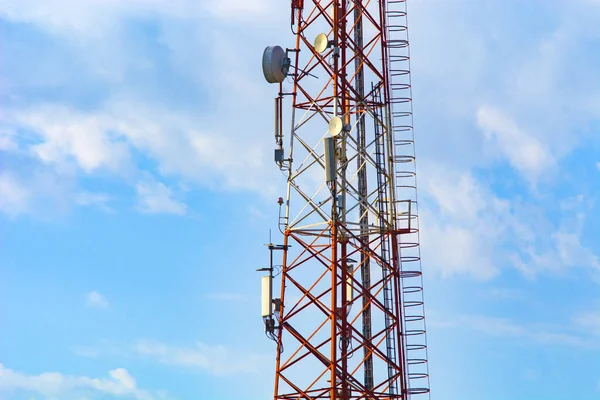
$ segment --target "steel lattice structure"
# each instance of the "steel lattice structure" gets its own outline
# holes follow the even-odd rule
[[[291,66],[276,99],[275,139],[280,156],[275,159],[287,178],[287,197],[282,203],[279,223],[284,245],[270,245],[271,251],[282,255],[280,298],[274,300],[273,314],[265,316],[267,334],[277,342],[274,399],[391,399],[428,398],[429,389],[420,251],[408,39],[405,1],[296,0],[291,2],[291,19],[296,45],[286,50]],[[283,135],[283,105],[286,100],[292,101],[290,134]],[[313,43],[320,32],[328,38],[327,48],[318,50]],[[334,133],[334,157],[325,155],[325,143]],[[342,119],[341,131],[330,131],[329,125],[336,116]],[[333,179],[326,179],[327,164],[333,162]]]

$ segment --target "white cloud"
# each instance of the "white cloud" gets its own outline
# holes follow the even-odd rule
[[[600,263],[598,258],[592,250],[583,246],[580,241],[580,233],[559,230],[559,231],[553,233],[552,237],[556,245],[557,252],[563,265],[570,267],[579,266],[595,268],[600,268]]]
[[[230,302],[241,302],[247,300],[247,296],[239,293],[223,292],[215,292],[213,293],[209,293],[205,295],[205,299],[206,298],[210,300]]]
[[[140,356],[154,359],[163,364],[203,370],[215,375],[220,375],[244,373],[259,373],[265,367],[265,363],[270,357],[245,352],[238,349],[231,349],[227,347],[218,345],[214,346],[198,342],[194,347],[178,347],[170,346],[156,341],[140,340],[134,347],[134,351]]]
[[[528,180],[533,183],[541,176],[550,169],[555,166],[556,162],[554,158],[546,147],[542,143],[519,127],[511,117],[499,109],[487,106],[481,106],[477,112],[477,122],[479,126],[484,132],[486,139],[502,153],[508,159],[510,164],[514,168]]]
[[[105,340],[101,340],[99,343],[93,346],[87,345],[79,345],[71,346],[70,350],[74,354],[81,357],[90,358],[96,358],[105,357],[108,359],[115,360],[124,355],[129,356],[124,349],[117,344],[113,342]]]
[[[564,327],[552,326],[550,327],[546,326],[542,327],[531,323],[519,323],[506,318],[477,315],[455,315],[451,316],[434,313],[429,313],[428,317],[430,325],[442,328],[465,329],[479,332],[491,336],[505,338],[513,338],[521,341],[526,340],[536,344],[543,345],[574,347],[590,349],[600,349],[600,337],[592,333],[588,332],[576,333],[565,331]],[[582,319],[588,323],[589,319]]]
[[[0,131],[0,151],[2,151],[6,152],[18,150],[18,144],[14,141],[12,137]]]
[[[200,2],[193,0],[113,0],[87,0],[83,2],[76,0],[62,0],[60,8],[43,0],[3,0],[0,9],[0,16],[13,21],[31,23],[51,32],[60,34],[99,35],[114,27],[124,19],[131,19],[157,16],[182,20],[198,20],[203,18],[207,12],[218,19],[229,20],[251,20],[259,16],[266,16],[276,3],[272,0],[207,0]]]
[[[519,254],[513,254],[513,263],[526,277],[534,278],[541,273],[560,273],[566,270],[577,268],[592,271],[600,271],[600,260],[592,248],[584,246],[581,242],[583,235],[583,229],[586,219],[585,214],[580,210],[585,210],[584,203],[580,201],[580,208],[561,215],[560,225],[547,232],[546,235],[537,234],[535,240],[529,243],[524,243],[523,248]]]
[[[535,27],[522,20],[517,24],[518,28],[508,33],[503,27],[502,20],[516,20],[518,8],[501,6],[501,2],[492,1],[485,7],[473,7],[470,1],[449,2],[421,1],[410,7],[411,35],[411,63],[415,96],[415,121],[417,128],[419,155],[443,160],[469,168],[489,165],[490,157],[484,146],[483,135],[472,128],[472,120],[482,106],[490,105],[512,120],[507,126],[515,126],[529,138],[524,143],[534,150],[543,150],[538,156],[543,164],[553,159],[557,162],[586,141],[594,138],[594,132],[590,128],[590,121],[600,117],[600,78],[596,72],[595,57],[591,55],[596,47],[600,36],[594,27],[599,15],[596,9],[577,2],[555,6],[558,18],[551,24],[543,24]],[[531,173],[538,173],[521,154],[514,154],[510,165],[519,163]],[[467,21],[486,20],[486,29]],[[541,6],[540,19],[550,15],[545,12],[546,6]],[[489,142],[499,146],[502,138],[494,138]],[[444,45],[448,40],[458,44],[450,48]],[[523,153],[516,143],[512,151]]]
[[[586,331],[600,338],[600,308],[595,311],[586,312],[576,316],[574,320],[577,326]]]
[[[172,62],[182,68],[180,72],[194,81],[206,84],[211,93],[211,101],[199,116],[164,105],[151,105],[148,100],[125,91],[121,85],[115,86],[115,96],[96,109],[84,112],[54,107],[34,107],[14,114],[13,122],[37,131],[42,142],[32,149],[39,158],[54,166],[72,164],[91,174],[105,169],[123,175],[133,174],[131,181],[142,185],[142,192],[156,194],[148,204],[140,202],[140,209],[165,209],[178,214],[185,212],[185,205],[174,200],[171,189],[159,183],[149,184],[129,169],[130,152],[138,152],[157,162],[159,174],[170,180],[179,179],[218,189],[246,189],[269,196],[275,192],[276,169],[270,162],[271,136],[263,133],[270,129],[270,95],[274,92],[261,81],[258,61],[253,68],[239,68],[239,61],[260,53],[263,28],[256,26],[246,47],[238,48],[239,35],[230,20],[269,14],[270,1],[239,2],[234,0],[197,3],[190,0],[175,0],[171,2],[132,0],[91,0],[84,5],[80,2],[68,0],[71,7],[52,7],[41,1],[14,1],[6,1],[1,13],[10,20],[29,22],[49,31],[73,38],[73,32],[94,36],[94,30],[122,34],[117,27],[127,20],[160,16],[160,42],[170,49]],[[449,20],[457,29],[438,29],[434,34],[443,35],[451,30],[467,50],[453,54],[431,48],[441,42],[421,33],[415,36],[415,77],[421,76],[421,82],[440,89],[434,100],[421,97],[421,105],[436,103],[461,108],[453,115],[470,120],[475,112],[491,144],[528,180],[535,181],[558,162],[560,153],[552,144],[565,134],[539,119],[539,125],[526,118],[529,109],[538,104],[515,105],[514,98],[572,99],[572,96],[546,96],[554,92],[563,93],[561,65],[567,57],[556,57],[556,50],[573,41],[560,32],[549,38],[535,36],[532,47],[540,50],[534,54],[515,54],[504,71],[496,71],[488,62],[493,58],[488,45],[493,38],[478,34],[470,25],[461,24],[459,19],[448,19],[445,8],[424,2],[410,12],[422,21],[414,24],[415,32],[427,25],[422,22],[425,15],[444,26]],[[513,233],[525,242],[521,257],[511,255],[517,266],[530,264],[529,259],[542,259],[542,248],[549,247],[549,237],[536,239],[535,220],[480,185],[470,172],[474,161],[466,154],[480,154],[471,147],[482,135],[464,138],[468,146],[459,157],[442,145],[443,153],[467,167],[429,184],[429,177],[419,182],[436,202],[432,209],[422,208],[423,239],[432,244],[425,260],[437,264],[445,275],[469,274],[481,279],[492,279],[499,271],[498,265],[509,263],[502,247]],[[515,71],[519,73],[519,96],[503,97],[502,89],[490,88],[491,100],[480,94],[488,74],[500,83]],[[529,71],[551,61],[540,81],[527,87]],[[224,20],[211,26],[211,31],[198,31],[198,19],[208,15]],[[451,83],[439,69],[429,67],[441,63],[436,57],[445,57],[446,70],[458,71]],[[420,148],[432,147],[443,135],[428,135],[434,140],[419,140]],[[82,143],[78,132],[91,131],[91,141]],[[201,69],[195,61],[201,52],[207,62]],[[222,12],[230,4],[238,4],[237,13]],[[584,63],[576,63],[578,74],[585,76]],[[87,46],[81,55],[96,53]],[[432,62],[423,62],[423,57],[435,57]],[[544,104],[540,112],[551,114]],[[246,14],[239,7],[252,8]],[[127,59],[128,64],[140,61]],[[498,105],[491,108],[480,104]],[[592,89],[596,81],[589,80]]]
[[[109,373],[112,378],[123,385],[126,388],[130,390],[135,389],[136,383],[133,377],[126,370],[122,368],[117,368],[119,369],[111,370]]]
[[[19,215],[33,215],[44,220],[52,220],[62,217],[72,202],[72,196],[73,176],[68,173],[62,173],[42,167],[38,164],[32,163],[34,167],[19,168],[11,165],[11,159],[7,157],[6,161],[10,167],[0,172],[0,212],[12,217]]]
[[[488,298],[504,301],[511,300],[518,300],[523,298],[524,294],[521,290],[503,287],[494,287],[490,288],[482,290],[482,296]]]
[[[471,328],[490,335],[502,337],[513,336],[522,336],[526,335],[527,331],[522,325],[516,324],[507,319],[503,318],[474,315],[462,316],[458,318],[459,321],[464,323]]]
[[[124,176],[134,182],[140,179],[131,159],[131,151],[156,161],[160,174],[166,177],[190,181],[215,189],[249,189],[268,196],[273,194],[273,178],[279,174],[271,160],[272,136],[264,133],[270,128],[271,105],[274,89],[256,77],[261,67],[258,61],[253,68],[239,68],[239,61],[260,54],[263,40],[253,40],[247,46],[239,47],[239,20],[254,21],[256,16],[270,14],[272,9],[279,9],[285,15],[285,7],[276,6],[273,0],[240,1],[236,0],[199,2],[192,0],[91,0],[84,3],[76,0],[66,0],[59,8],[40,0],[7,0],[0,9],[0,16],[16,22],[25,22],[62,36],[54,39],[74,50],[75,57],[87,58],[92,54],[104,54],[108,60],[119,58],[118,78],[110,81],[111,96],[86,111],[55,105],[37,105],[27,109],[10,110],[6,106],[3,121],[8,126],[36,132],[36,144],[29,147],[35,156],[49,165],[62,168],[74,166],[90,174],[108,171]],[[140,93],[130,90],[125,72],[141,63],[154,68],[154,55],[143,53],[119,27],[148,18],[159,27],[158,45],[168,48],[165,61],[176,69],[171,75],[181,74],[184,81],[193,86],[190,90],[203,94],[202,104],[192,105],[193,111],[174,106],[167,99],[158,104],[146,96],[145,86]],[[85,63],[84,74],[108,63],[103,61]],[[95,35],[94,41],[81,46],[72,43]],[[266,115],[265,123],[257,123],[257,114]],[[97,74],[91,74],[93,81],[105,81]],[[221,19],[237,21],[233,27],[227,22],[219,23]],[[255,38],[258,32],[254,28],[251,33]],[[199,65],[197,54],[203,54]]]
[[[425,252],[424,259],[427,264],[440,272],[443,277],[449,277],[457,275],[469,275],[477,279],[486,280],[494,278],[499,271],[493,260],[493,250],[486,237],[479,236],[467,226],[462,226],[450,223],[436,222],[434,214],[422,213],[422,234]]]
[[[128,146],[110,134],[110,120],[93,115],[89,115],[75,112],[64,107],[48,106],[40,109],[14,112],[8,112],[6,119],[17,126],[26,127],[36,132],[41,138],[43,142],[31,146],[30,150],[44,163],[56,165],[65,168],[72,162],[87,173],[103,168],[115,171],[122,169],[129,161],[129,153]]]
[[[131,153],[141,154],[155,162],[161,177],[221,190],[253,190],[265,196],[274,195],[274,178],[279,174],[274,165],[270,164],[271,136],[264,134],[260,124],[251,123],[258,107],[269,113],[270,107],[265,108],[259,104],[269,104],[268,86],[254,84],[253,70],[239,69],[240,52],[255,54],[248,45],[233,56],[225,49],[237,46],[238,36],[222,25],[213,26],[219,33],[200,31],[210,18],[221,20],[251,20],[256,16],[270,13],[270,1],[241,2],[237,1],[200,3],[190,0],[176,0],[168,2],[157,0],[90,0],[84,4],[79,1],[67,0],[59,8],[37,0],[13,1],[2,1],[0,16],[14,22],[25,22],[57,35],[54,39],[74,50],[74,55],[86,60],[93,55],[94,59],[84,63],[84,74],[94,70],[93,79],[103,81],[101,68],[111,68],[114,59],[118,59],[115,76],[110,82],[114,96],[85,111],[57,104],[38,104],[29,108],[3,109],[2,123],[18,134],[25,132],[34,139],[19,145],[48,167],[77,176],[80,171],[95,176],[108,172],[130,182],[138,182],[136,189],[140,197],[140,209],[149,212],[186,213],[185,205],[173,199],[171,189],[159,184],[145,182],[144,174],[133,163]],[[126,23],[145,18],[155,19],[161,28],[159,43],[169,48],[174,67],[179,69],[184,61],[182,73],[187,79],[199,75],[211,91],[211,101],[206,103],[200,113],[179,110],[167,103],[156,104],[127,90],[124,80],[126,69],[149,60],[134,58],[125,46],[131,45],[121,29]],[[78,205],[93,205],[110,212],[104,195],[81,192],[73,198]],[[196,64],[199,52],[203,54],[203,65]],[[228,5],[237,7],[235,13],[229,12]],[[227,60],[221,66],[212,60]],[[206,38],[206,34],[217,36],[217,40]],[[12,141],[5,140],[7,146],[14,147]],[[239,101],[231,102],[233,92]],[[107,59],[98,61],[97,54]]]
[[[242,134],[235,124],[223,121],[216,124],[217,132],[199,130],[197,126],[206,126],[206,121],[188,115],[159,107],[154,109],[143,103],[113,103],[106,108],[87,113],[54,106],[42,106],[27,110],[6,113],[5,122],[17,127],[34,131],[42,141],[30,147],[31,152],[43,162],[64,169],[76,167],[89,174],[104,170],[126,178],[139,173],[132,167],[130,153],[134,149],[157,161],[160,174],[174,176],[219,189],[250,189],[266,195],[273,194],[272,177],[277,175],[276,167],[266,166],[266,144],[270,139],[265,136],[256,138]],[[219,134],[220,129],[230,129],[226,135]]]
[[[96,291],[90,291],[86,296],[86,304],[91,307],[98,308],[107,308],[109,304],[105,297],[103,295]]]
[[[75,204],[82,206],[95,206],[99,208],[104,211],[110,212],[114,210],[106,204],[111,200],[111,196],[105,193],[96,193],[81,191],[75,195]]]
[[[482,280],[489,280],[497,276],[503,268],[516,267],[525,277],[534,278],[539,274],[559,274],[574,267],[587,271],[600,271],[599,259],[592,249],[583,243],[583,229],[586,220],[583,211],[589,210],[593,204],[582,196],[561,200],[557,222],[549,220],[547,216],[538,211],[545,206],[535,199],[499,198],[491,189],[475,178],[471,172],[450,167],[423,159],[419,168],[420,184],[420,218],[423,253],[423,262],[432,270],[436,270],[443,276],[467,275]]]
[[[77,40],[84,36],[100,35],[109,31],[119,23],[122,18],[133,17],[141,15],[148,16],[159,13],[176,15],[181,12],[181,5],[191,6],[191,1],[181,0],[175,0],[167,2],[160,0],[87,0],[83,2],[76,0],[63,0],[60,7],[42,0],[4,0],[0,9],[0,15],[8,20],[33,24],[55,34],[76,35],[69,38],[73,40]]]
[[[204,3],[206,8],[211,14],[220,19],[227,20],[235,20],[257,18],[262,17],[263,19],[266,15],[270,14],[272,9],[277,7],[277,3],[270,0],[208,0]]]
[[[538,343],[546,345],[557,345],[592,349],[596,349],[600,348],[600,344],[596,338],[576,335],[568,333],[564,333],[546,332],[543,331],[539,332],[531,332],[529,335],[531,339]]]
[[[73,346],[72,345],[71,350],[75,355],[82,357],[91,358],[95,358],[99,356],[100,356],[100,351],[97,349],[92,347],[86,346]]]
[[[486,196],[489,196],[470,173],[447,169],[439,165],[426,164],[425,169],[428,178],[422,182],[421,189],[427,192],[435,201],[439,207],[442,214],[455,218],[465,219],[471,221],[476,218],[482,210],[486,207],[489,200]]]
[[[160,182],[146,181],[148,182],[138,182],[136,186],[138,197],[140,211],[147,213],[163,213],[170,214],[183,215],[187,212],[187,207],[184,203],[174,200],[172,192],[167,186]]]
[[[0,393],[26,392],[51,398],[72,399],[80,399],[89,393],[142,400],[151,400],[157,398],[148,392],[137,387],[135,379],[124,368],[119,368],[109,371],[110,378],[91,378],[84,376],[72,376],[54,372],[45,372],[38,375],[27,375],[10,369],[0,364]]]
[[[468,172],[446,167],[436,163],[424,161],[420,163],[419,173],[424,179],[420,181],[420,196],[421,232],[425,264],[439,271],[443,276],[468,275],[483,280],[489,280],[499,273],[496,256],[498,250],[495,246],[503,239],[509,220],[506,204],[487,190]]]
[[[10,216],[16,216],[27,211],[29,201],[31,194],[29,190],[11,174],[7,172],[0,172],[0,211]]]

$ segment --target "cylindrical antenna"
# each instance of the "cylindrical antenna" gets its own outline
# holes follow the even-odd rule
[[[354,290],[352,282],[353,280],[354,267],[352,264],[348,264],[347,269],[348,269],[348,273],[346,281],[346,298],[349,303],[351,303],[354,296]]]
[[[280,139],[281,133],[279,129],[280,125],[280,110],[279,97],[275,97],[275,110],[274,128],[275,140],[278,145],[281,145]]]
[[[274,129],[275,141],[277,146],[274,153],[274,157],[275,161],[281,168],[284,160],[283,144],[282,113],[282,101],[283,97],[280,93],[280,96],[276,97],[274,107],[275,114],[274,121]]]
[[[272,284],[272,276],[262,276],[262,282],[261,311],[262,317],[270,317],[272,314],[272,292],[271,288]]]

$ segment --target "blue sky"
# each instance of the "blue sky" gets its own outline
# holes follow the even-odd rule
[[[264,336],[259,310],[259,269],[269,260],[264,244],[277,218],[276,198],[284,193],[284,181],[271,162],[272,87],[263,81],[259,61],[265,45],[291,45],[288,3],[271,0],[60,0],[1,0],[0,7],[0,387],[1,399],[266,399],[272,394],[275,347]],[[552,1],[414,1],[409,3],[415,114],[432,398],[436,400],[590,400],[600,398],[600,82],[600,2],[592,0]]]

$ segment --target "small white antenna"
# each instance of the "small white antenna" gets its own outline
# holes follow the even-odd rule
[[[329,42],[327,36],[323,33],[319,33],[316,37],[314,41],[314,48],[318,53],[322,53],[328,48],[329,44]]]
[[[336,136],[342,131],[343,127],[343,122],[341,118],[340,117],[336,115],[337,116],[333,116],[329,123],[329,127],[328,129],[330,133],[332,136]]]

